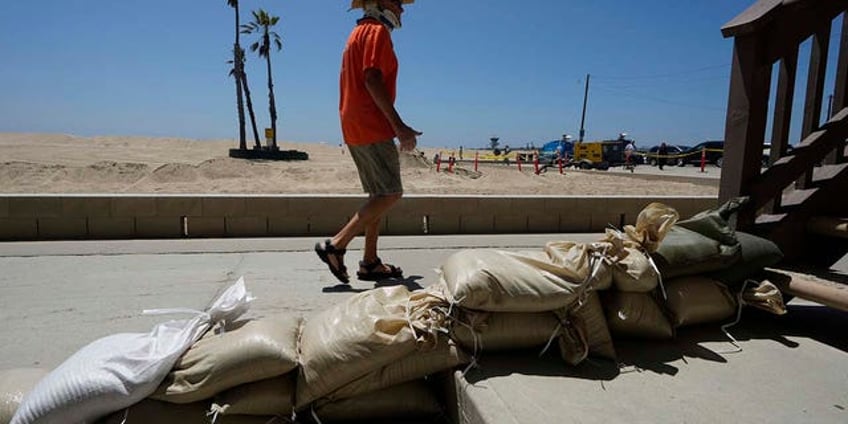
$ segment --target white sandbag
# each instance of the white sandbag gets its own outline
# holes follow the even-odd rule
[[[213,416],[209,415],[209,407],[208,402],[200,402],[188,404],[176,404],[149,399],[145,399],[120,411],[116,411],[96,424],[206,424],[211,423],[214,417],[214,424],[284,424],[288,422],[283,419],[272,416],[232,415],[221,415]]]
[[[296,368],[298,364],[297,343],[301,322],[299,315],[283,314],[277,316],[262,318],[242,323],[236,328],[225,329],[221,332],[210,331],[193,345],[179,360],[151,398],[174,403],[189,403],[210,398],[216,394],[232,387],[285,374]]]
[[[616,289],[620,291],[629,292],[645,293],[654,290],[657,286],[659,281],[659,277],[654,267],[652,266],[648,257],[638,249],[629,247],[623,249],[620,255],[615,261],[612,266],[612,278]]]
[[[550,312],[520,313],[496,312],[482,312],[462,309],[458,313],[457,318],[451,326],[451,337],[462,347],[475,354],[482,352],[490,352],[544,347],[558,329],[559,321],[554,313]]]
[[[496,312],[543,312],[563,307],[572,300],[575,288],[581,283],[572,272],[551,262],[511,252],[487,249],[462,250],[450,256],[442,265],[441,270],[443,282],[452,301],[465,308]]]
[[[653,253],[661,244],[667,234],[679,218],[679,213],[673,208],[669,206],[658,202],[654,202],[647,205],[639,214],[635,225],[626,225],[623,230],[626,235],[628,240],[639,245],[637,246],[630,245],[627,247],[638,247],[649,253]]]
[[[406,422],[413,419],[430,418],[443,414],[442,408],[432,390],[421,379],[355,397],[333,402],[320,401],[316,408],[316,414],[323,422],[349,421],[368,422],[376,420],[388,420],[392,422]]]
[[[609,329],[613,337],[624,337],[646,339],[669,339],[673,337],[674,333],[673,327],[652,295],[648,293],[639,293],[612,291],[602,293],[602,302],[605,312]]]
[[[437,303],[447,306],[447,302],[424,289],[411,293],[403,286],[393,286],[366,291],[356,295],[308,320],[304,326],[300,343],[301,364],[296,391],[296,409],[299,410],[312,402],[369,373],[405,357],[417,349],[418,342],[417,328],[433,325],[434,317],[430,314]]]
[[[243,415],[276,416],[288,417],[292,415],[294,404],[294,397],[297,374],[295,370],[292,373],[235,387],[218,394],[213,400],[222,415]]]
[[[178,358],[216,322],[235,320],[247,310],[250,299],[242,278],[210,304],[204,312],[193,312],[196,316],[192,319],[169,321],[156,325],[150,333],[125,333],[104,337],[82,348],[44,378],[36,386],[25,398],[12,420],[11,424],[50,423],[63,424],[89,422],[137,403],[152,393],[165,377]]]
[[[419,380],[425,377],[469,363],[471,358],[461,349],[456,346],[452,341],[442,340],[433,348],[424,348],[414,352],[404,358],[366,375],[342,387],[326,397],[327,400],[334,401],[358,396],[411,381]]]
[[[11,420],[26,394],[30,392],[42,378],[48,374],[48,370],[40,368],[19,368],[0,371],[0,424],[8,424]]]
[[[668,282],[666,286],[668,297],[666,305],[672,316],[672,324],[677,327],[720,321],[732,317],[737,311],[737,302],[726,286],[715,280],[701,276],[689,276],[675,279]]]

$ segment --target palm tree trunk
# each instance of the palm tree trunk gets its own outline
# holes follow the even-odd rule
[[[244,105],[241,78],[243,71],[242,58],[240,58],[242,50],[240,46],[239,28],[240,24],[238,3],[234,6],[235,14],[235,40],[233,52],[234,56],[235,75],[234,76],[236,87],[239,130],[239,148],[246,151],[246,139],[245,124]]]
[[[269,109],[271,120],[271,124],[273,136],[271,150],[278,150],[277,145],[277,132],[276,128],[277,114],[275,103],[275,99],[273,87],[271,68],[270,50],[269,53],[266,57],[268,79],[269,101]],[[266,40],[266,45],[270,46],[270,41]]]
[[[251,94],[249,88],[246,72],[242,72],[242,84],[244,89],[247,106],[251,122],[254,137],[255,141],[255,145],[256,149],[261,149],[261,144],[257,127],[256,120],[251,98]]]

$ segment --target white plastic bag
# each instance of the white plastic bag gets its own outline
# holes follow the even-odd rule
[[[205,311],[192,311],[196,315],[192,319],[169,321],[156,325],[150,333],[121,333],[101,338],[82,348],[39,382],[33,390],[26,396],[12,419],[11,424],[87,423],[134,404],[154,392],[181,355],[213,325],[221,321],[232,321],[247,311],[251,298],[245,287],[242,277],[211,303]],[[150,311],[156,313],[191,312],[186,310]]]

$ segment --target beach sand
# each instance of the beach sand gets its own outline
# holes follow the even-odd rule
[[[229,149],[238,147],[237,141],[117,136],[83,137],[55,134],[0,133],[0,193],[120,193],[143,194],[155,193],[228,194],[362,194],[355,166],[345,148],[324,143],[300,143],[278,142],[281,149],[307,151],[309,161],[276,161],[235,159],[228,157]],[[515,165],[481,164],[475,174],[472,162],[459,163],[454,173],[438,172],[432,162],[435,152],[443,149],[423,148],[420,156],[402,155],[402,175],[406,194],[522,195],[697,195],[718,196],[718,181],[690,182],[649,180],[625,173],[567,170],[563,176],[555,169],[535,176],[532,164],[526,164],[520,173]],[[474,154],[466,149],[466,160]]]

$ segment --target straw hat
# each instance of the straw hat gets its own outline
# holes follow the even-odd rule
[[[351,9],[361,8],[365,6],[364,5],[365,0],[352,0],[351,5]],[[403,5],[404,4],[409,4],[414,3],[414,0],[402,0]]]

